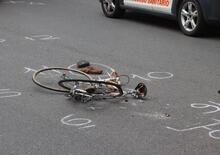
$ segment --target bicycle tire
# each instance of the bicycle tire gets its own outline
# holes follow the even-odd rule
[[[97,84],[103,84],[107,86],[108,85],[116,87],[119,93],[118,95],[112,96],[113,98],[122,96],[123,95],[123,91],[120,85],[114,83],[101,81],[89,80],[73,79],[65,79],[67,80],[62,80],[58,82],[59,86],[64,87],[62,88],[70,90],[72,89],[64,84],[64,83],[73,82],[80,82],[84,83]],[[96,93],[93,94],[97,95]]]
[[[57,88],[44,84],[40,81],[38,80],[38,76],[45,73],[47,71],[53,71],[57,70],[55,71],[60,70],[61,72],[61,70],[63,71],[70,72],[81,75],[82,76],[89,80],[93,79],[92,78],[92,77],[85,73],[75,69],[71,69],[60,67],[50,67],[42,69],[41,69],[34,73],[32,77],[32,81],[37,85],[43,88],[54,91],[59,92],[69,92],[69,89],[66,89],[62,87],[61,88],[58,84],[59,81],[63,79],[59,79],[56,84],[59,86],[57,87]]]

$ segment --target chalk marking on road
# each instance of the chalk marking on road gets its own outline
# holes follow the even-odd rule
[[[134,74],[131,74],[131,78],[135,79],[136,78],[137,78],[150,82],[151,80],[147,78]]]
[[[0,43],[3,43],[7,40],[4,39],[0,39]]]
[[[209,136],[214,139],[218,139],[216,140],[220,139],[220,130],[214,130],[209,132]],[[219,137],[212,135],[215,133],[216,133],[219,132]]]
[[[175,75],[169,72],[150,72],[147,74],[148,78],[135,74],[131,74],[128,76],[132,76],[130,77],[134,79],[137,78],[138,78],[145,81],[149,82],[152,80],[150,79],[155,79],[159,80],[172,78]],[[106,69],[111,71],[112,72],[116,71],[111,67],[107,65],[99,63],[91,63],[91,64],[100,66],[106,68]],[[73,65],[68,66],[69,69],[76,68],[76,64],[71,64]],[[107,76],[110,77],[111,77],[110,73],[108,72],[107,72]],[[101,79],[102,76],[98,76],[98,79]],[[103,77],[106,76],[106,75],[103,75]],[[165,73],[165,77],[164,75]]]
[[[169,79],[173,77],[174,75],[172,73],[168,72],[150,72],[146,75],[150,78],[153,79],[163,80],[161,79]],[[167,76],[158,76],[161,74],[167,74]]]
[[[68,115],[64,117],[61,119],[61,123],[66,125],[71,126],[80,127],[77,129],[84,129],[94,127],[96,126],[94,124],[90,125],[88,125],[92,123],[92,120],[85,118],[73,118],[74,114],[69,114],[71,115]]]
[[[213,129],[209,127],[211,127],[216,126],[220,124],[220,120],[213,118],[211,119],[216,122],[214,123],[205,125],[197,126],[189,128],[183,129],[179,129],[167,126],[166,128],[177,132],[183,132],[190,131],[198,129],[205,129],[209,131],[209,136],[212,138],[216,139],[220,139],[220,137],[214,136],[214,133],[215,135],[218,131],[220,134],[220,130],[211,130]]]
[[[24,38],[27,40],[35,41],[36,40],[30,37],[25,36]]]
[[[78,129],[85,129],[97,126],[95,125],[90,125],[88,126],[81,127]]]
[[[61,38],[59,37],[57,37],[49,35],[34,35],[30,36],[26,36],[24,37],[25,39],[33,41],[38,40],[43,40],[41,41],[50,40],[56,40]]]
[[[38,38],[40,40],[52,40],[59,39],[61,38],[49,35],[34,35],[31,37]]]
[[[11,89],[1,89],[0,94],[0,98],[7,98],[19,96],[21,95],[21,92],[11,91],[9,90]]]
[[[197,108],[199,109],[210,108],[208,107],[212,108],[215,108],[216,110],[209,111],[207,112],[203,112],[203,114],[208,114],[215,113],[219,111],[220,111],[220,107],[214,105],[199,103],[195,103],[191,104],[192,109],[193,108]]]
[[[211,101],[207,101],[210,103],[220,106],[220,103],[218,103]]]
[[[34,72],[34,73],[38,71],[36,70],[28,67],[24,67],[25,71],[24,73]]]
[[[204,114],[208,114],[215,113],[220,111],[220,103],[212,102],[214,101],[207,101],[211,104],[199,103],[192,103],[191,106],[193,108],[203,109],[208,108],[214,108],[216,109],[211,111],[205,112],[202,113]]]

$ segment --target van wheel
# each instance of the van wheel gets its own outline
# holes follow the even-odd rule
[[[204,33],[205,24],[203,14],[201,8],[199,4],[196,0],[183,0],[180,6],[178,14],[178,22],[181,29],[184,34],[191,36],[198,36]]]
[[[124,9],[120,8],[119,1],[120,0],[101,0],[101,4],[103,12],[105,15],[106,16],[111,18],[115,18],[123,16],[123,15],[125,11]]]

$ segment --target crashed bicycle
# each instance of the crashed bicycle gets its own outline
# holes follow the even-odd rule
[[[85,103],[94,100],[114,99],[115,98],[131,96],[138,99],[144,99],[147,94],[147,86],[143,83],[139,83],[134,89],[126,88],[122,88],[129,83],[130,79],[128,75],[119,75],[115,70],[107,74],[110,76],[103,78],[96,78],[97,73],[102,75],[103,71],[96,68],[98,67],[91,66],[89,62],[85,61],[79,61],[76,69],[72,69],[60,67],[50,67],[41,69],[34,73],[32,78],[33,82],[39,86],[48,90],[64,93],[67,96],[76,100],[77,101]]]

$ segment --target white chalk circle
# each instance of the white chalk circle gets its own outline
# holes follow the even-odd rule
[[[216,139],[220,139],[220,130],[212,130],[214,131],[210,131],[209,134],[210,137]],[[217,134],[219,135],[216,135]]]
[[[173,77],[174,75],[172,73],[168,72],[150,72],[146,75],[150,78],[153,79],[160,79],[158,80],[164,79],[168,79]]]
[[[210,107],[210,105],[201,103],[195,103],[191,104],[191,107],[194,108],[206,108]]]
[[[0,94],[0,98],[7,98],[19,96],[22,94],[20,92],[10,91],[1,91]]]
[[[77,126],[75,127],[86,125],[92,122],[90,119],[82,118],[72,118],[71,120],[71,117],[75,114],[71,114],[61,119],[61,122],[66,125],[73,126]]]

